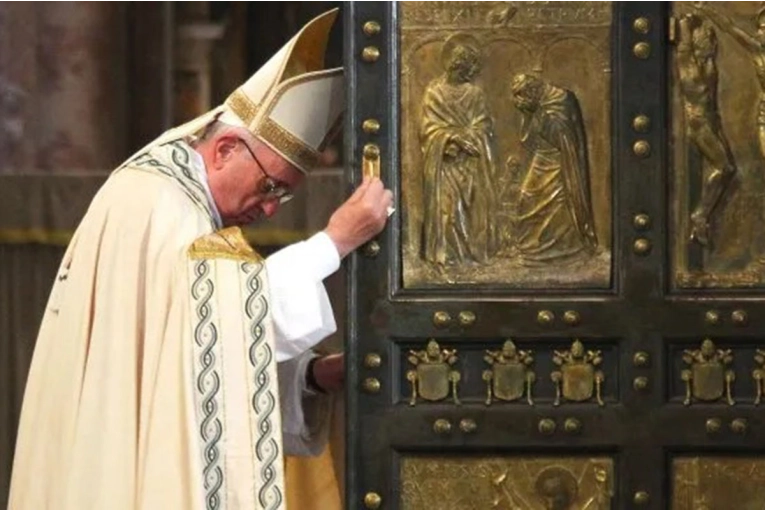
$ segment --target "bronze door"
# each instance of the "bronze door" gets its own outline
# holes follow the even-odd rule
[[[765,14],[757,3],[564,2],[355,2],[346,4],[345,24],[349,106],[345,128],[351,182],[363,172],[378,173],[395,194],[396,210],[386,231],[350,259],[348,393],[348,508],[423,509],[627,509],[720,510],[761,508],[765,497],[765,433],[760,406],[765,362],[765,91]]]

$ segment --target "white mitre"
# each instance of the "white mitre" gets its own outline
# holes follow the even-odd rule
[[[307,24],[261,68],[253,76],[230,95],[223,104],[201,116],[167,132],[151,143],[149,147],[199,135],[211,122],[218,120],[231,125],[247,128],[252,134],[290,162],[302,172],[307,173],[317,164],[320,153],[337,133],[341,125],[345,100],[342,68],[324,69],[324,60],[329,34],[338,12],[335,8],[315,18]]]

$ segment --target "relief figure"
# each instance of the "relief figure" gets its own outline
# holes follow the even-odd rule
[[[589,168],[585,131],[579,103],[573,92],[553,85],[533,75],[519,74],[512,79],[511,88],[514,104],[523,115],[520,131],[521,142],[526,152],[525,173],[519,196],[517,223],[517,247],[525,265],[561,264],[595,254],[598,244],[594,226],[590,195]]]
[[[485,261],[493,254],[495,243],[494,221],[490,214],[495,206],[491,184],[494,174],[494,159],[491,147],[493,128],[484,91],[474,82],[482,67],[480,44],[474,37],[466,34],[455,34],[446,40],[442,52],[443,74],[428,85],[424,95],[421,125],[421,139],[424,158],[424,212],[422,238],[423,260],[440,266]]]
[[[687,14],[680,19],[677,52],[677,67],[685,114],[686,135],[693,145],[698,150],[707,166],[707,172],[703,168],[695,169],[702,177],[703,182],[700,200],[691,214],[691,226],[690,239],[705,247],[710,244],[710,221],[714,211],[719,204],[736,171],[734,160],[727,140],[723,131],[717,102],[718,80],[718,71],[716,63],[717,47],[717,39],[714,29],[705,21],[698,16]]]
[[[761,91],[757,110],[756,123],[758,131],[758,137],[761,154],[765,157],[765,7],[761,8],[757,13],[754,20],[754,32],[736,24],[732,19],[702,2],[695,2],[697,9],[704,14],[719,28],[733,37],[750,55],[757,77]]]

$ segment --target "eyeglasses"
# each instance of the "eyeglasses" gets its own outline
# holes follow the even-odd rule
[[[269,199],[277,199],[280,205],[289,202],[294,197],[289,187],[285,184],[280,182],[272,177],[266,172],[265,167],[259,160],[249,146],[244,140],[238,139],[250,154],[264,175],[266,179],[262,182],[261,191]]]

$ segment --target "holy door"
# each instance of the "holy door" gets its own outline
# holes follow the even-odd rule
[[[759,3],[559,2],[355,2],[346,5],[345,19],[348,107],[345,126],[350,181],[356,182],[363,172],[377,173],[395,193],[396,210],[387,229],[350,259],[348,358],[348,508],[423,510],[547,509],[592,510],[643,508],[682,510],[760,509],[765,501],[765,429],[763,423],[765,380],[765,14]]]

